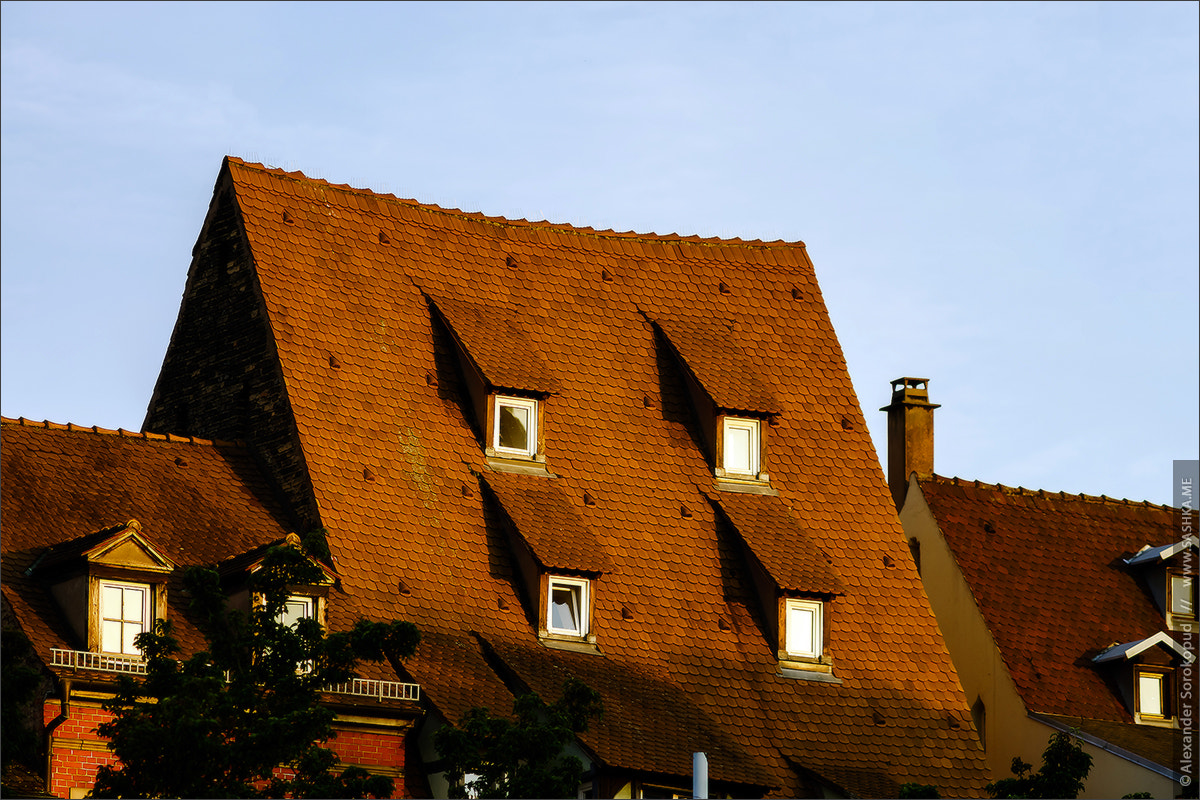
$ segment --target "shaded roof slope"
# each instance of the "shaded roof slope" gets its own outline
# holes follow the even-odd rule
[[[1123,561],[1145,546],[1169,543],[1175,536],[1170,507],[1080,495],[1029,490],[935,476],[918,482],[925,498],[962,571],[1027,708],[1033,712],[1131,723],[1129,713],[1089,659],[1114,644],[1142,640],[1164,629],[1164,618],[1146,589]]]
[[[906,546],[804,244],[626,233],[464,214],[229,159],[217,193],[233,190],[315,497],[344,586],[373,618],[409,618],[430,634],[405,668],[423,684],[423,695],[453,720],[475,682],[494,698],[497,677],[472,636],[477,633],[500,650],[537,645],[498,513],[474,477],[488,471],[452,350],[424,297],[454,298],[497,311],[497,320],[514,319],[559,385],[544,406],[545,457],[553,482],[613,564],[596,582],[593,630],[605,657],[667,682],[750,755],[781,794],[796,793],[805,762],[886,771],[889,780],[937,783],[946,794],[980,794],[986,779],[969,713]],[[748,347],[778,406],[767,463],[774,486],[844,584],[829,637],[841,686],[782,678],[735,551],[718,535],[716,512],[703,496],[714,483],[679,368],[658,346],[648,315],[701,329],[710,318],[730,319],[732,340]],[[204,291],[200,274],[189,291]],[[691,753],[682,737],[672,747]]]
[[[78,643],[43,583],[25,576],[25,570],[53,546],[75,541],[74,552],[107,534],[98,533],[137,519],[146,538],[178,567],[213,563],[287,535],[285,516],[257,467],[249,449],[242,445],[4,418],[0,424],[3,489],[0,500],[3,523],[3,579],[5,596],[43,659],[49,648],[81,649],[86,643]],[[168,591],[169,613],[176,622],[176,632],[185,647],[198,646],[202,640],[185,616],[186,603],[177,591]]]

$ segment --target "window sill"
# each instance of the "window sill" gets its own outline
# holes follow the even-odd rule
[[[842,680],[833,674],[832,662],[829,658],[815,659],[802,659],[795,657],[779,659],[779,675],[785,678],[805,680],[838,684],[842,684]]]
[[[759,473],[759,477],[740,477],[724,476],[719,470],[714,479],[714,488],[719,491],[725,491],[777,496],[777,491],[770,485],[769,476],[765,473]]]
[[[585,637],[577,637],[551,633],[544,631],[539,631],[538,636],[539,641],[545,646],[552,649],[591,654],[602,654],[597,644],[595,635],[591,634]]]
[[[1134,716],[1135,724],[1153,727],[1172,729],[1177,728],[1176,717],[1161,717],[1137,713]]]
[[[540,460],[526,459],[515,457],[503,457],[495,454],[488,449],[486,460],[487,466],[493,470],[499,472],[515,473],[547,477],[555,477],[544,464],[544,456],[539,457]]]

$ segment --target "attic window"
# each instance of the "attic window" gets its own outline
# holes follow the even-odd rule
[[[1175,573],[1167,573],[1167,618],[1168,628],[1172,630],[1191,630],[1190,625],[1194,625],[1197,620],[1196,602],[1196,584],[1192,576]]]
[[[492,445],[496,453],[526,457],[533,457],[537,452],[537,428],[538,400],[502,396],[496,395],[492,437]]]
[[[136,635],[147,631],[150,614],[152,587],[147,584],[123,583],[102,580],[99,585],[100,597],[100,652],[141,656],[141,650],[134,643]]]
[[[546,629],[549,634],[583,638],[587,636],[589,629],[590,581],[583,579],[552,576],[548,579]]]
[[[721,466],[726,476],[757,478],[759,473],[761,445],[760,424],[757,420],[734,417],[724,417],[722,421],[722,455]]]
[[[289,596],[283,609],[279,614],[278,621],[288,627],[294,627],[302,619],[313,619],[316,615],[316,598],[305,596]]]
[[[1170,723],[1173,717],[1171,702],[1170,682],[1171,674],[1169,670],[1138,667],[1135,671],[1135,706],[1137,710],[1136,721],[1145,724],[1159,724]]]
[[[823,603],[819,601],[789,598],[785,602],[784,624],[785,628],[785,650],[788,657],[817,659],[821,657],[823,649]]]

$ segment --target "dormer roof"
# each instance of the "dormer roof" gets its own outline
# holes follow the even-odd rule
[[[429,300],[450,330],[458,345],[484,380],[493,388],[517,390],[546,395],[555,393],[559,388],[558,380],[539,354],[533,340],[520,323],[518,314],[505,304],[483,305],[457,298],[430,294]]]
[[[1097,663],[1104,663],[1134,660],[1148,650],[1155,647],[1161,647],[1173,656],[1189,663],[1195,661],[1195,655],[1190,652],[1177,641],[1165,632],[1160,631],[1152,636],[1136,641],[1113,645],[1094,657],[1093,661]]]
[[[175,563],[161,552],[143,532],[141,524],[135,519],[124,523],[106,528],[51,547],[40,556],[36,562],[27,569],[26,574],[39,577],[48,575],[75,562],[82,562],[93,565],[130,569],[150,573],[169,573],[175,569]]]
[[[761,375],[762,365],[751,358],[738,342],[737,326],[732,319],[727,321],[691,318],[672,319],[660,314],[646,314],[653,324],[669,342],[678,359],[719,410],[727,411],[754,412],[768,415],[780,413],[781,409],[767,378]]]
[[[550,479],[509,473],[491,472],[480,477],[484,484],[493,493],[504,513],[542,567],[549,570],[563,570],[598,574],[611,570],[611,562],[604,548],[584,523],[562,490]]]
[[[1140,566],[1158,563],[1164,563],[1172,559],[1189,548],[1197,550],[1198,538],[1193,535],[1168,544],[1153,547],[1149,545],[1145,545],[1132,557],[1125,559],[1125,563],[1131,566]]]

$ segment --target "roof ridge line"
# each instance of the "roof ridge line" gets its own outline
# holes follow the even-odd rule
[[[1098,496],[1081,493],[1026,488],[1021,486],[1014,487],[998,483],[988,483],[979,480],[933,474],[930,480],[957,486],[970,485],[974,487],[995,490],[1011,494],[1034,497],[1065,500],[1077,500],[1117,506],[1136,506],[1166,510],[1174,510],[1174,506],[1158,504],[1147,500],[1134,500],[1103,495]]]
[[[37,421],[22,417],[14,418],[0,415],[0,423],[30,428],[65,431],[76,433],[90,433],[100,435],[176,443],[185,443],[203,446],[224,446],[247,447],[245,440],[234,440],[206,439],[198,437],[173,434],[162,434],[145,431],[132,431],[120,428],[114,429],[102,428],[98,426],[87,426],[74,423],[58,423],[47,420]]]
[[[290,171],[256,162],[249,162],[235,156],[225,156],[228,160],[247,168],[299,181],[318,183],[332,189],[394,202],[450,217],[463,218],[501,228],[510,227],[551,230],[562,233],[597,239],[640,240],[673,243],[677,242],[707,247],[733,246],[765,250],[796,249],[807,250],[804,241],[772,240],[711,237],[703,237],[693,234],[617,231],[610,229],[600,230],[593,227],[551,222],[547,220],[533,221],[522,218],[516,219],[446,207],[371,189],[356,187],[343,183],[334,183],[326,179],[309,176],[298,170]]]

